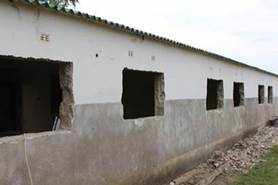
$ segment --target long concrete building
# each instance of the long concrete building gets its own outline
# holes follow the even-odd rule
[[[233,142],[256,129],[278,114],[278,75],[239,62],[231,59],[177,42],[96,17],[65,9],[60,9],[38,0],[19,0],[13,1],[1,0],[0,5],[0,122],[0,185],[153,185],[165,182],[179,173],[190,169],[203,160],[215,149],[231,146]]]

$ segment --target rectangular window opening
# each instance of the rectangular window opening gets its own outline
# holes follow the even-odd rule
[[[234,82],[233,95],[234,107],[243,106],[244,104],[244,83],[238,82]]]
[[[124,119],[133,119],[145,117],[156,116],[160,116],[164,115],[164,103],[165,99],[164,86],[164,73],[140,71],[125,68],[122,73],[123,81],[123,87],[122,100],[124,115],[123,114]]]
[[[259,85],[258,88],[258,100],[259,104],[263,104],[265,101],[265,90],[264,85]]]
[[[46,131],[50,131],[62,128],[67,128],[71,124],[73,105],[73,97],[69,90],[71,90],[71,71],[70,73],[71,64],[63,64],[56,62],[49,62],[32,59],[26,59],[0,56],[0,107],[0,137],[16,135],[26,133],[34,133]],[[67,91],[63,91],[66,87]]]
[[[224,93],[223,80],[208,79],[207,82],[207,91],[206,106],[207,110],[211,110],[221,108],[223,108],[224,102]]]
[[[268,103],[271,104],[273,103],[273,88],[274,87],[270,86],[268,88]]]

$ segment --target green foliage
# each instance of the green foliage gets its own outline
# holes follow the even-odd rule
[[[243,175],[238,178],[235,183],[235,185],[278,185],[278,146],[276,146],[272,148],[271,152],[266,155],[265,159],[266,161],[259,164],[254,167],[247,175]]]
[[[49,6],[57,7],[55,6],[60,7],[74,6],[80,1],[78,0],[44,0],[46,1],[51,5]]]

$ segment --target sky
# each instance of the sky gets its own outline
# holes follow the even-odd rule
[[[213,52],[278,74],[278,0],[212,0],[208,1],[204,0],[144,0],[137,1],[125,0],[79,0],[80,4],[77,7],[78,10],[107,19],[109,20],[172,39],[186,44]]]

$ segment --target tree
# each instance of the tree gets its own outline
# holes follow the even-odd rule
[[[62,0],[65,1],[66,4],[71,4],[75,6],[77,2],[78,4],[79,0]]]
[[[48,1],[49,4],[53,6],[65,7],[70,6],[76,6],[77,3],[79,3],[79,0],[46,0],[44,1]]]

